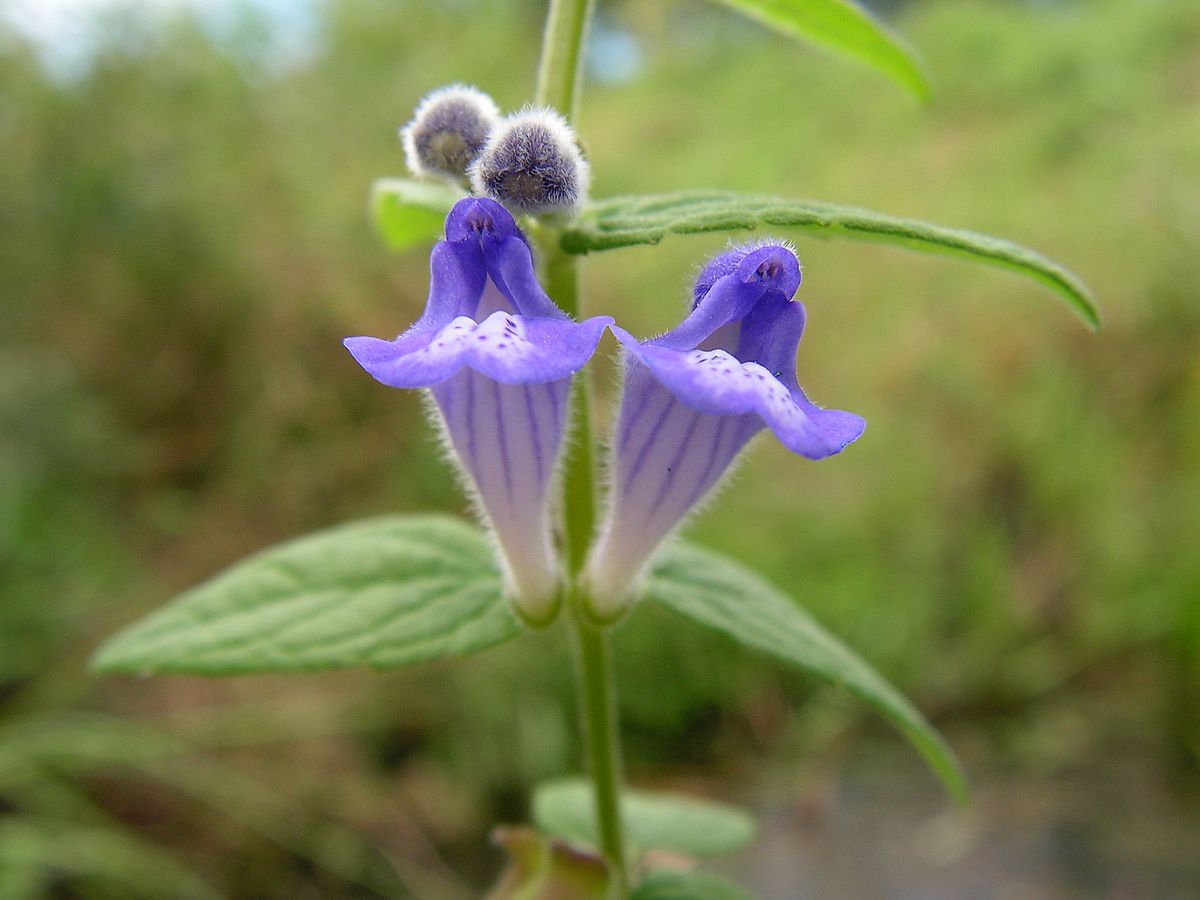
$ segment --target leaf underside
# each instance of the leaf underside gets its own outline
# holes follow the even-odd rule
[[[463,191],[442,183],[405,178],[380,178],[373,183],[370,195],[370,211],[371,217],[389,247],[399,250],[430,243],[440,236],[446,216],[455,203],[465,195]]]
[[[502,594],[501,579],[486,538],[474,526],[446,516],[393,516],[350,523],[269,548],[240,562],[118,634],[101,648],[93,661],[96,669],[108,673],[225,675],[311,671],[360,666],[392,668],[439,658],[468,655],[517,636],[522,630]]]
[[[638,851],[663,850],[695,856],[711,856],[738,850],[754,839],[755,823],[745,812],[730,805],[664,793],[628,790],[622,793],[621,808],[629,844]],[[581,779],[567,778],[542,784],[535,789],[532,804],[533,819],[538,828],[548,834],[572,842],[592,846],[597,844],[592,785]]]
[[[974,232],[832,203],[750,195],[724,191],[689,191],[670,194],[618,197],[594,203],[561,237],[564,250],[577,254],[660,242],[666,235],[749,230],[771,227],[796,228],[824,237],[841,237],[882,242],[931,253],[953,256],[1010,270],[1036,280],[1060,295],[1093,329],[1099,327],[1099,315],[1089,289],[1068,270],[1033,251],[1011,242]]]
[[[856,59],[875,68],[923,100],[929,97],[929,85],[917,55],[907,43],[851,0],[713,0],[759,22],[769,28],[790,38],[808,42]]]
[[[956,800],[966,800],[966,782],[952,751],[919,711],[867,663],[822,627],[785,594],[736,561],[696,546],[676,544],[663,551],[647,584],[647,597],[684,617],[830,683],[842,685],[894,724],[921,754]]]

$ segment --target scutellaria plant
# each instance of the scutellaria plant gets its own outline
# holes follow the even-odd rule
[[[384,235],[397,247],[433,240],[426,311],[394,339],[362,336],[344,340],[355,361],[383,386],[427,392],[432,420],[476,508],[478,526],[447,516],[397,515],[344,525],[263,551],[193,590],[105,644],[95,660],[100,671],[218,675],[322,670],[351,666],[389,668],[476,652],[530,632],[547,641],[567,632],[575,650],[589,778],[543,784],[531,801],[535,828],[496,831],[514,861],[490,895],[495,898],[723,898],[747,896],[740,889],[695,870],[655,870],[646,851],[666,850],[694,857],[736,849],[754,835],[751,820],[735,809],[694,799],[641,793],[624,788],[611,660],[613,640],[632,605],[653,602],[788,665],[847,688],[892,721],[957,797],[965,796],[964,780],[949,748],[913,706],[794,602],[737,561],[670,538],[713,492],[756,435],[766,432],[797,456],[813,462],[835,457],[865,433],[862,417],[813,403],[797,383],[796,358],[807,315],[799,299],[802,269],[785,231],[875,239],[1004,266],[1035,278],[1060,293],[1092,327],[1098,320],[1087,290],[1066,270],[1019,246],[982,235],[832,204],[712,190],[592,200],[589,165],[570,123],[578,109],[582,50],[593,1],[551,0],[535,98],[508,116],[479,88],[458,84],[430,92],[399,133],[412,178],[381,179],[373,190],[373,208]],[[658,242],[671,233],[755,230],[764,234],[729,248],[702,266],[684,320],[660,337],[637,336],[619,325],[623,309],[582,311],[579,259],[589,253]],[[857,56],[923,95],[924,80],[905,45],[847,0],[724,0],[770,27]],[[588,365],[608,331],[621,349],[623,383],[598,480],[599,449],[592,426]]]

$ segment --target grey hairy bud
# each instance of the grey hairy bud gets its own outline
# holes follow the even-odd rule
[[[464,180],[469,167],[483,149],[489,133],[500,120],[499,110],[489,96],[471,86],[451,84],[427,95],[418,106],[411,121],[401,129],[400,135],[409,168],[414,174]]]
[[[505,118],[491,133],[485,146],[470,171],[472,185],[476,193],[496,199],[513,210],[533,214],[573,212],[586,198],[590,172],[573,131],[563,118],[551,109],[528,109]]]

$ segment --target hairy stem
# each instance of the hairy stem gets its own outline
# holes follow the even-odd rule
[[[569,577],[574,580],[582,568],[595,526],[596,515],[594,446],[591,417],[589,371],[585,369],[576,375],[571,396],[573,435],[566,452],[563,483],[563,505],[566,552]],[[537,236],[542,247],[543,269],[548,294],[569,314],[576,318],[580,316],[578,259],[563,252],[559,247],[557,230],[545,229]]]
[[[577,112],[584,48],[589,23],[594,10],[595,0],[551,0],[543,37],[536,96],[537,104],[553,106],[569,120],[574,120]]]
[[[595,799],[595,814],[601,852],[608,864],[612,881],[610,895],[621,900],[627,896],[629,887],[619,801],[622,783],[622,771],[615,688],[612,670],[609,633],[586,620],[580,598],[574,598],[569,610],[573,627],[583,724],[588,750],[589,768]]]
[[[564,537],[570,586],[566,606],[575,652],[582,725],[596,805],[595,812],[600,849],[610,868],[613,897],[624,898],[629,890],[622,824],[619,808],[622,774],[616,700],[608,633],[589,622],[584,612],[585,599],[578,588],[578,577],[584,563],[595,526],[595,469],[588,372],[586,368],[576,376],[571,396],[574,433],[564,463],[563,489]],[[543,227],[535,235],[540,250],[547,293],[566,311],[577,318],[580,314],[578,258],[561,251],[557,230]]]
[[[612,897],[622,900],[628,895],[629,885],[620,807],[622,772],[616,696],[608,633],[586,621],[578,582],[595,526],[595,467],[588,370],[577,375],[572,395],[574,434],[565,463],[563,482],[564,533],[569,582],[567,614],[573,634],[583,733],[587,748],[589,772],[593,787],[599,847],[610,869]],[[537,103],[553,106],[571,121],[577,113],[585,39],[595,0],[550,0],[538,74]],[[537,230],[537,240],[548,293],[570,316],[581,317],[578,259],[562,251],[559,229],[545,226]]]

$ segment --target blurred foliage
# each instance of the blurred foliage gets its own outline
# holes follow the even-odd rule
[[[0,853],[20,861],[21,889],[122,897],[122,878],[182,865],[199,874],[195,895],[475,897],[502,866],[499,853],[481,853],[491,823],[525,819],[528,786],[578,767],[562,635],[531,636],[459,666],[311,679],[121,681],[88,677],[85,658],[98,639],[254,548],[360,514],[463,508],[414,396],[377,388],[338,346],[342,335],[397,333],[424,303],[424,253],[388,254],[366,219],[367,189],[376,176],[403,174],[395,130],[425,90],[455,79],[481,84],[506,108],[523,103],[532,84],[542,3],[331,2],[312,52],[279,59],[254,17],[219,38],[184,14],[153,28],[132,15],[109,18],[91,67],[71,78],[48,74],[32,48],[12,33],[0,36],[0,642],[0,762],[18,758],[32,729],[71,711],[150,721],[174,742],[172,771],[136,765],[143,726],[112,724],[127,748],[71,768],[3,768],[42,775],[0,780]],[[911,5],[901,24],[934,73],[935,102],[920,111],[871,73],[838,64],[699,3],[603,4],[599,33],[638,40],[641,69],[594,58],[581,128],[595,168],[595,194],[715,187],[827,199],[994,233],[1050,253],[1092,283],[1107,321],[1097,338],[1020,279],[880,248],[802,240],[809,332],[800,355],[801,380],[816,398],[867,416],[867,437],[839,459],[809,466],[765,441],[692,532],[765,571],[949,728],[952,743],[1019,771],[1050,773],[1130,752],[1167,780],[1193,771],[1200,746],[1200,269],[1194,257],[1200,238],[1200,9],[1193,4],[1099,0],[1037,5],[938,0]],[[768,758],[790,766],[804,753],[831,768],[877,728],[858,709],[649,609],[618,634],[631,774],[640,782],[722,775],[751,791]],[[671,237],[660,246],[596,255],[584,264],[590,309],[615,312],[637,334],[667,328],[680,313],[693,268],[720,240]],[[91,848],[64,862],[63,841]],[[175,773],[205,781],[180,791]],[[889,754],[908,752],[881,730]]]

